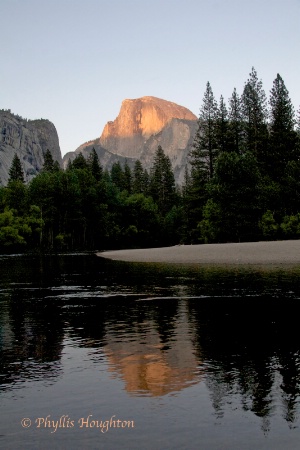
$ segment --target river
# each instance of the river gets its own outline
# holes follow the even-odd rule
[[[300,354],[299,314],[300,308],[300,268],[275,269],[223,268],[185,265],[131,263],[111,261],[89,254],[71,254],[44,257],[20,255],[0,256],[0,402],[1,406],[0,447],[4,449],[190,449],[221,450],[260,449],[299,449]]]

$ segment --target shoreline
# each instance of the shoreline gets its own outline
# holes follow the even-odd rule
[[[250,265],[275,265],[279,266],[292,265],[300,265],[300,240],[288,240],[284,241],[268,241],[233,243],[211,244],[183,245],[169,247],[105,251],[96,253],[99,256],[108,259],[120,261],[134,262],[153,263],[190,264],[231,266]]]

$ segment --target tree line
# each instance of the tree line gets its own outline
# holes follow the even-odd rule
[[[44,165],[40,173],[26,186],[20,160],[16,154],[10,169],[8,185],[0,188],[0,248],[1,252],[21,250],[64,251],[138,247],[166,246],[182,243],[225,242],[252,241],[262,239],[281,239],[298,238],[300,233],[300,120],[296,115],[287,89],[281,76],[276,77],[268,99],[253,67],[241,95],[234,89],[227,106],[222,95],[218,103],[215,99],[211,85],[207,83],[198,121],[198,126],[185,175],[184,186],[176,186],[170,159],[159,145],[155,155],[153,165],[148,173],[137,159],[132,169],[126,164],[114,163],[111,170],[103,170],[95,149],[86,160],[80,152],[64,171],[47,150],[44,159]]]
[[[155,155],[153,167],[148,173],[137,160],[132,171],[126,162],[123,168],[119,162],[114,163],[110,171],[102,169],[96,152],[94,148],[87,160],[80,152],[64,171],[47,150],[43,167],[40,173],[27,184],[24,183],[24,175],[19,157],[15,154],[9,173],[8,186],[0,188],[0,248],[2,252],[26,249],[30,250],[53,251],[89,250],[113,248],[170,245],[176,243],[178,239],[176,232],[176,218],[180,203],[180,195],[176,187],[170,160],[165,154],[162,148],[158,147]]]

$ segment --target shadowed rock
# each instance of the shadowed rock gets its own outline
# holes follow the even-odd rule
[[[27,120],[13,114],[9,111],[0,110],[0,179],[3,185],[6,185],[9,177],[9,171],[15,152],[20,159],[24,173],[24,177],[26,182],[30,181],[34,176],[38,174],[42,167],[44,162],[44,155],[48,149],[52,153],[53,159],[58,161],[61,166],[62,160],[58,137],[55,127],[50,121],[42,119],[38,120]]]

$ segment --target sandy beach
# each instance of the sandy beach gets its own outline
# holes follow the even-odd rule
[[[114,260],[136,262],[150,262],[188,264],[236,265],[299,265],[300,267],[300,240],[289,240],[285,241],[256,242],[246,243],[205,244],[201,245],[181,245],[177,246],[160,248],[138,249],[107,251],[96,254],[99,256]]]

